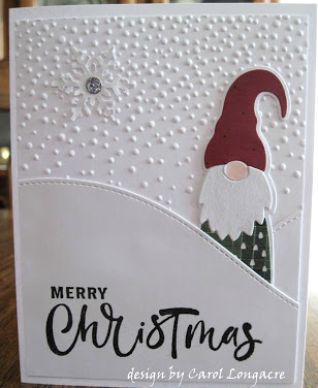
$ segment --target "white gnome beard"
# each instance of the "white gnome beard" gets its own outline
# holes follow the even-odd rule
[[[262,224],[265,217],[265,211],[271,209],[273,201],[273,197],[269,180],[264,172],[253,167],[249,167],[249,175],[244,179],[237,181],[232,181],[224,175],[224,166],[220,165],[208,169],[200,194],[201,213],[200,218],[201,224],[208,221],[211,232],[217,232],[220,238],[223,239],[229,235],[232,240],[236,240],[242,232],[252,236],[255,221]]]

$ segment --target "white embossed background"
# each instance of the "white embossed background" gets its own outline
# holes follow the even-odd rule
[[[302,179],[305,156],[306,113],[305,104],[307,57],[307,18],[287,15],[271,16],[189,16],[131,17],[105,17],[84,19],[66,18],[18,21],[15,26],[16,42],[18,163],[20,179],[40,177],[64,177],[97,181],[121,187],[161,203],[197,225],[198,221],[198,198],[205,170],[203,163],[204,151],[221,111],[223,100],[228,87],[239,74],[254,67],[268,67],[279,73],[287,85],[290,99],[290,113],[286,120],[280,120],[279,107],[274,98],[263,96],[260,101],[261,127],[270,147],[272,159],[271,174],[274,180],[278,196],[278,207],[273,220],[278,223],[298,211],[302,204]],[[107,92],[95,95],[83,94],[83,86],[91,74],[96,75],[107,88]]]

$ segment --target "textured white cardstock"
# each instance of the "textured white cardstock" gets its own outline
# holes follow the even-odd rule
[[[23,382],[36,383],[120,386],[176,385],[249,387],[255,385],[302,387],[304,365],[309,232],[313,142],[316,8],[308,5],[198,5],[164,5],[45,7],[12,10],[10,19],[12,158],[16,275],[21,377]]]

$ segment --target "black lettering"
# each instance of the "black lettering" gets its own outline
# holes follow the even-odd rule
[[[257,343],[261,344],[262,342],[261,340],[255,339],[254,339],[250,333],[252,326],[251,324],[247,322],[243,324],[242,328],[247,340],[239,345],[235,350],[234,354],[234,358],[238,361],[243,361],[249,358],[254,352],[255,348],[255,344]],[[248,347],[247,348],[246,352],[241,355],[239,354],[242,349],[244,349],[244,347]]]
[[[193,338],[195,334],[195,333],[198,329],[200,327],[199,343],[202,344],[204,343],[207,337],[208,337],[208,341],[209,347],[210,349],[215,350],[213,343],[213,338],[215,329],[213,328],[209,328],[206,332],[205,328],[205,324],[204,321],[200,320],[193,326],[194,325],[189,325],[187,330],[185,343],[187,349],[190,349],[192,344]]]
[[[100,294],[102,300],[104,300],[106,291],[107,291],[107,288],[104,288],[98,287],[98,290]]]
[[[65,304],[58,304],[52,308],[48,316],[46,324],[46,336],[49,348],[53,353],[57,355],[62,356],[66,355],[71,352],[75,345],[76,344],[77,336],[75,338],[73,342],[70,347],[63,351],[59,349],[55,341],[53,328],[54,322],[54,317],[57,310],[63,308],[67,314],[67,318],[65,327],[60,332],[64,334],[67,333],[72,329],[73,323],[72,313],[69,307]]]
[[[73,295],[74,287],[66,287],[66,297],[69,299],[73,299],[74,297]]]
[[[165,338],[164,333],[161,327],[161,324],[165,322],[166,320],[170,319],[170,317],[159,323],[158,322],[159,316],[155,314],[151,316],[151,320],[154,326],[154,327],[149,333],[147,337],[146,342],[147,346],[151,349],[156,349],[163,345],[164,341]],[[152,338],[157,333],[158,337],[157,341],[152,344],[151,342]]]
[[[77,299],[82,298],[80,299],[85,299],[85,289],[82,287],[77,287],[76,289],[76,293]]]
[[[172,334],[171,351],[171,357],[174,359],[178,358],[177,357],[177,339],[178,327],[179,319],[180,315],[199,315],[199,311],[194,309],[188,308],[172,308],[168,309],[163,309],[159,310],[159,314],[163,316],[168,315],[170,319],[174,319],[173,326]]]
[[[139,328],[134,342],[130,349],[125,353],[120,349],[119,342],[120,332],[123,321],[123,317],[121,315],[120,317],[116,319],[116,325],[114,330],[113,341],[113,347],[115,351],[116,354],[120,357],[127,357],[131,355],[134,351],[138,343],[143,343],[143,327]]]
[[[63,287],[58,287],[52,286],[51,289],[51,297],[52,299],[59,298],[63,299]]]
[[[96,299],[96,289],[93,287],[89,287],[87,288],[88,292],[88,298],[91,299]]]

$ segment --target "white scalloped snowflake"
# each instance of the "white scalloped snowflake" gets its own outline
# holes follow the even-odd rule
[[[72,52],[70,60],[71,70],[61,74],[60,78],[52,82],[51,86],[57,88],[58,94],[63,98],[69,98],[71,105],[71,120],[74,121],[78,118],[85,116],[89,116],[94,112],[105,117],[110,117],[114,114],[115,100],[121,95],[127,95],[130,85],[129,80],[122,76],[120,65],[116,58],[116,54],[114,49],[108,53],[97,53],[94,55],[89,55],[86,51],[82,51],[72,48]]]

